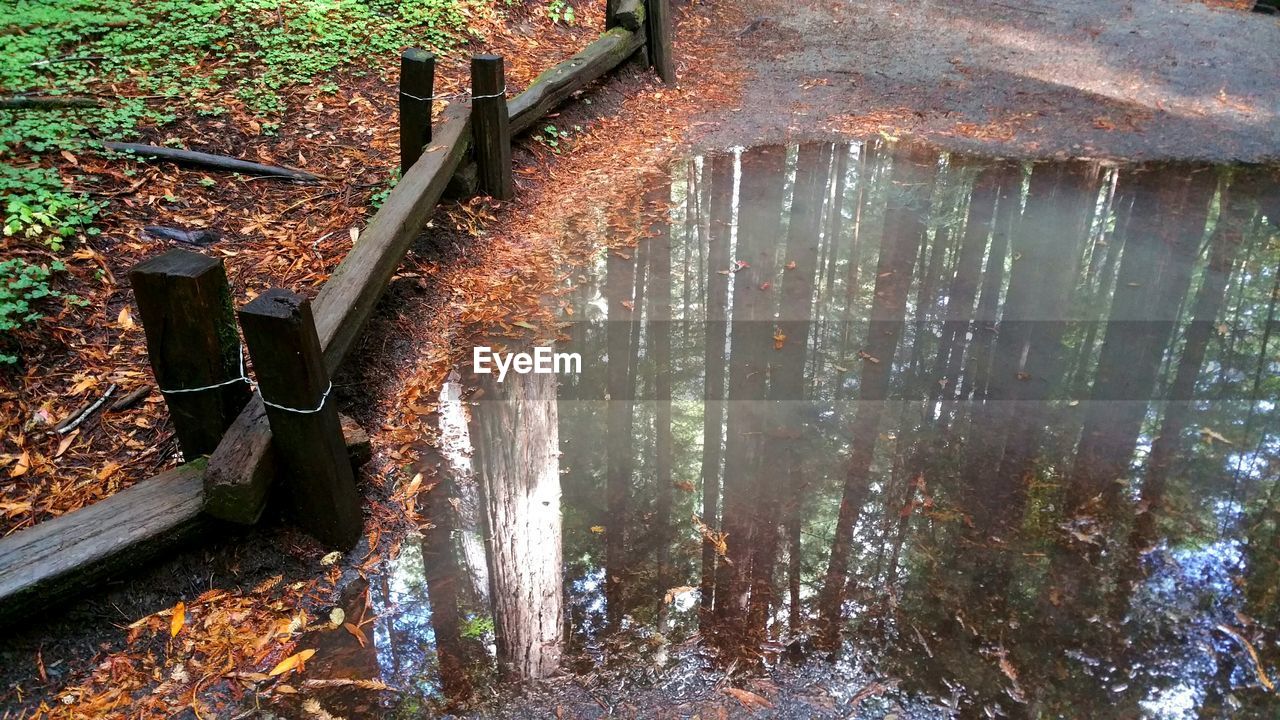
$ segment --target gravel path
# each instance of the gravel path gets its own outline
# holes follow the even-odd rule
[[[745,0],[745,14],[755,19],[744,26],[722,30],[735,36],[756,76],[748,87],[740,110],[714,109],[707,112],[718,122],[700,138],[701,144],[721,147],[757,141],[815,139],[879,128],[921,134],[944,144],[1020,156],[1070,156],[1256,161],[1280,159],[1280,21],[1276,16],[1213,8],[1194,0],[922,0],[910,3],[886,0]]]

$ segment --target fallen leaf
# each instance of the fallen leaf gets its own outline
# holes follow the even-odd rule
[[[321,558],[320,563],[323,566],[330,566],[336,564],[342,557],[342,551],[332,551]]]
[[[345,621],[345,612],[341,607],[336,607],[331,610],[329,618],[330,618],[330,622],[333,626],[335,628],[342,626]]]
[[[117,318],[117,325],[122,329],[132,329],[135,325],[129,307],[125,306],[121,310]]]
[[[14,478],[21,476],[28,472],[30,468],[30,456],[28,451],[24,451],[17,456],[17,463],[10,469],[9,477]]]
[[[284,659],[269,671],[268,675],[272,677],[284,674],[301,666],[316,653],[316,649],[306,649]]]
[[[730,687],[726,687],[722,691],[738,700],[747,710],[763,709],[772,708],[773,704],[767,699],[761,696],[746,690]]]
[[[773,337],[775,350],[783,350],[787,337],[780,329],[775,331]]]
[[[1207,444],[1212,445],[1214,441],[1220,442],[1227,445],[1233,445],[1233,443],[1221,434],[1207,427],[1201,427],[1200,434]]]
[[[174,606],[170,624],[170,636],[175,637],[180,632],[184,625],[185,621],[185,606],[184,602],[180,601]]]
[[[343,624],[343,627],[352,635],[356,638],[362,648],[367,646],[367,637],[363,631],[357,626],[349,622]]]

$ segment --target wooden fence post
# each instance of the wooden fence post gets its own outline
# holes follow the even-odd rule
[[[508,108],[505,93],[505,78],[503,58],[496,55],[479,55],[474,57],[471,64],[472,84],[472,128],[475,141],[475,154],[479,172],[479,191],[500,200],[509,200],[514,197]]]
[[[651,64],[659,78],[665,83],[671,84],[677,81],[672,50],[672,34],[670,0],[647,0],[648,7],[645,16],[648,52]]]
[[[435,56],[431,53],[411,47],[402,53],[399,95],[400,144],[401,176],[415,163],[431,140],[431,118],[434,89]]]
[[[174,249],[138,264],[129,275],[146,337],[150,363],[158,385],[166,401],[180,446],[187,461],[212,452],[252,394],[247,383],[236,379],[243,377],[243,364],[229,287],[222,260],[186,250]]]
[[[336,405],[329,397],[331,387],[309,301],[302,296],[284,289],[270,289],[240,310],[239,316],[270,425],[276,457],[285,472],[285,486],[292,512],[297,523],[325,544],[347,550],[359,540],[362,527],[361,500],[346,449]]]

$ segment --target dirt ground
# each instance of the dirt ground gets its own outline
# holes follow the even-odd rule
[[[653,154],[781,141],[847,139],[875,132],[916,134],[947,146],[1006,155],[1262,161],[1280,158],[1280,77],[1274,55],[1280,47],[1280,24],[1276,17],[1214,8],[1189,0],[1114,2],[1107,0],[1010,1],[968,0],[801,2],[718,0],[681,5],[676,37],[680,81],[678,92],[638,84],[635,67],[591,93],[592,105],[565,111],[562,124],[612,117],[607,132],[623,132],[630,112],[667,109]],[[268,528],[196,549],[137,578],[93,594],[54,619],[6,632],[0,646],[0,709],[24,705],[33,697],[57,698],[59,688],[123,649],[123,628],[134,620],[214,587],[251,587],[276,574],[288,583],[325,572],[317,561],[323,552],[292,531]],[[400,437],[382,432],[403,402],[406,378],[441,341],[430,324],[451,301],[430,289],[449,283],[449,264],[468,254],[465,234],[451,236],[414,261],[367,334],[363,350],[373,360],[339,381],[342,406],[373,429],[383,468],[397,465]],[[521,194],[572,174],[577,143],[570,141],[557,158],[525,140],[524,171],[517,174]],[[741,97],[727,103],[721,77],[701,71],[718,64],[742,70]],[[696,48],[679,45],[694,25],[713,44]],[[559,173],[535,174],[538,162],[566,166]],[[580,179],[576,191],[595,192],[594,179]],[[375,553],[366,543],[354,552],[357,562]],[[669,105],[662,93],[680,96]]]
[[[882,126],[924,136],[945,145],[1010,155],[1259,161],[1280,157],[1280,77],[1274,55],[1280,47],[1280,21],[1274,16],[1212,7],[1194,0],[1116,1],[1110,0],[925,0],[913,3],[858,0],[847,2],[746,0],[742,11],[752,19],[743,27],[721,29],[735,34],[751,74],[739,108],[707,108],[714,123],[701,139],[708,146],[719,147],[785,138],[830,138]]]

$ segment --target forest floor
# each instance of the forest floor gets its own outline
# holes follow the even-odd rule
[[[592,203],[633,225],[644,176],[678,155],[702,148],[910,133],[958,149],[1028,157],[1069,156],[1258,161],[1280,157],[1280,77],[1266,48],[1280,47],[1277,19],[1184,0],[1118,3],[1096,0],[1002,3],[983,0],[905,4],[885,2],[715,2],[677,4],[678,86],[663,88],[637,66],[612,77],[518,145],[516,201],[503,205],[480,200],[445,207],[430,238],[410,256],[358,352],[362,361],[338,381],[341,407],[362,421],[375,437],[375,470],[366,474],[368,538],[336,564],[316,545],[286,528],[266,527],[201,548],[80,602],[55,620],[29,626],[0,643],[0,708],[44,708],[48,717],[163,716],[183,708],[203,714],[237,694],[270,695],[279,679],[265,674],[294,653],[297,636],[320,618],[345,579],[372,572],[398,549],[400,533],[417,523],[416,492],[431,485],[414,472],[422,444],[430,442],[435,392],[471,337],[500,324],[555,322],[555,304],[540,303],[561,276],[557,270],[596,251],[560,233],[566,211]],[[324,280],[394,164],[394,102],[374,74],[332,98],[310,98],[315,113],[281,125],[281,137],[262,137],[247,126],[228,135],[209,135],[209,117],[178,121],[196,137],[216,137],[206,149],[239,152],[345,178],[329,188],[270,187],[243,181],[214,195],[208,174],[141,165],[126,176],[95,157],[74,155],[65,162],[108,177],[108,244],[87,237],[71,270],[93,310],[89,315],[71,308],[48,329],[59,337],[0,400],[0,420],[5,420],[8,486],[28,489],[4,496],[5,533],[98,499],[174,460],[163,440],[162,402],[154,395],[134,415],[102,417],[69,443],[35,439],[40,425],[51,425],[116,382],[124,393],[147,382],[141,334],[129,315],[127,288],[113,280],[151,250],[134,233],[157,212],[191,224],[233,227],[238,240],[215,248],[229,263],[239,298],[274,283],[306,288]],[[544,17],[494,24],[486,46],[510,51],[513,88],[583,45],[599,26],[600,3],[579,2],[575,30],[553,30]],[[345,122],[319,132],[304,123],[327,115]],[[455,57],[445,88],[466,82]],[[548,32],[566,33],[553,44],[538,42]],[[33,439],[15,443],[13,434],[26,428]],[[53,485],[66,482],[67,502]]]

